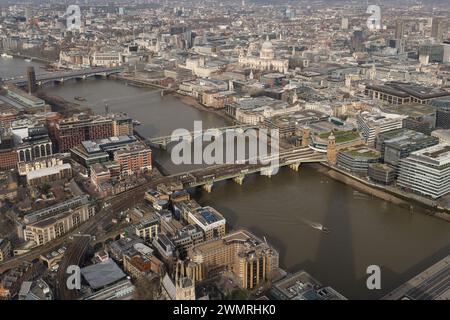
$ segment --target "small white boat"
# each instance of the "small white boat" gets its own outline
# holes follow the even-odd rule
[[[1,57],[6,58],[13,58],[13,56],[5,53],[3,53],[2,52]]]
[[[325,233],[329,233],[330,231],[330,230],[322,225],[323,224],[317,223],[312,223],[311,226],[312,228],[316,229]]]
[[[26,62],[31,62],[33,60],[29,59],[25,59]]]

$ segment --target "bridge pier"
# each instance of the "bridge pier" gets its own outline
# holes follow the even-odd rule
[[[233,178],[233,181],[240,185],[242,185],[245,177],[245,175],[240,175],[238,176]]]
[[[264,168],[260,171],[261,175],[263,175],[269,177],[269,178],[274,174],[275,168],[271,167],[267,167],[269,168]]]
[[[299,162],[297,163],[293,163],[289,165],[289,169],[290,168],[295,171],[298,172],[299,170],[300,165],[301,163]]]
[[[212,191],[213,183],[206,183],[208,184],[204,184],[202,187],[206,192],[211,193]]]

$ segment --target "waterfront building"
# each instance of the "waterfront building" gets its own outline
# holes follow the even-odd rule
[[[238,278],[241,286],[246,289],[250,290],[260,285],[271,278],[273,272],[278,270],[278,253],[270,246],[247,231],[240,230],[231,233],[220,239],[205,242],[195,246],[189,253],[189,259],[198,265],[202,278],[210,278],[216,276],[222,271],[229,270]]]
[[[370,164],[378,163],[380,158],[380,153],[376,150],[369,148],[365,146],[359,146],[357,147],[352,147],[339,150],[337,157],[337,166],[347,171],[363,175],[367,175]]]
[[[45,101],[37,97],[19,89],[13,86],[9,85],[7,91],[6,97],[11,99],[23,109],[33,112],[46,112],[50,111],[50,107],[45,103]]]
[[[396,176],[394,168],[386,164],[378,163],[374,163],[369,165],[368,171],[368,175],[370,179],[378,183],[380,183],[386,185],[392,184],[394,181]]]
[[[400,159],[407,157],[412,152],[426,148],[440,143],[438,139],[410,129],[397,129],[378,134],[376,141],[376,149],[381,152],[381,156],[385,163],[389,164],[397,169],[400,161]]]
[[[198,226],[204,233],[204,237],[206,241],[218,238],[222,238],[225,234],[225,230],[226,220],[215,208],[209,207],[201,207],[196,209],[188,214],[188,223],[194,224]]]
[[[450,144],[439,144],[418,151],[412,152],[408,157],[401,160],[399,170],[398,185],[406,190],[412,191],[435,199],[450,193]]]
[[[111,115],[111,116],[113,120],[113,135],[114,137],[127,136],[131,136],[135,133],[133,132],[134,128],[133,121],[127,114],[123,113],[118,113]]]
[[[94,66],[111,67],[116,67],[121,65],[123,61],[123,56],[121,52],[113,51],[108,51],[102,52],[96,51],[92,56],[92,65]]]
[[[308,126],[312,134],[309,134],[309,144],[310,148],[320,152],[327,152],[329,148],[330,142],[330,137],[333,136],[335,144],[336,151],[343,148],[364,144],[364,142],[361,138],[359,133],[355,130],[340,130],[336,129],[336,127],[332,125],[324,127],[321,126],[322,123],[313,123]]]
[[[302,270],[286,277],[274,283],[270,291],[269,296],[276,300],[348,300],[333,288],[324,286],[318,281],[305,271]]]
[[[67,152],[72,148],[82,143],[83,141],[101,139],[107,138],[113,136],[113,121],[111,117],[97,116],[91,116],[84,114],[79,114],[72,117],[61,119],[57,121],[54,130],[54,139],[57,144],[58,152]]]

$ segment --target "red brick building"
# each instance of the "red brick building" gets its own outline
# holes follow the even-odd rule
[[[79,114],[71,118],[61,119],[55,125],[53,132],[54,137],[53,138],[57,146],[59,152],[66,152],[78,145],[83,141],[99,139],[105,138],[113,136],[113,121],[110,117],[96,116],[91,116],[83,114]]]
[[[4,150],[0,150],[0,171],[3,170],[8,170],[16,168],[18,161],[18,157],[17,152],[13,149],[8,149]]]
[[[120,165],[122,173],[132,174],[146,170],[152,170],[152,153],[150,149],[142,143],[138,142],[134,143],[129,145],[125,148],[114,152],[114,160]]]

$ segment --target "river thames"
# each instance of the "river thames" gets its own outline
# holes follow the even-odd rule
[[[292,272],[304,269],[325,285],[330,285],[347,297],[354,299],[379,298],[421,271],[450,253],[450,223],[425,214],[426,210],[416,207],[411,210],[357,192],[350,187],[323,175],[309,165],[301,166],[299,173],[284,168],[272,178],[256,175],[246,177],[241,187],[230,180],[214,184],[213,192],[209,194],[200,189],[192,190],[193,196],[203,205],[212,205],[225,215],[230,229],[247,228],[274,245],[280,253],[280,266]],[[110,112],[125,112],[143,124],[137,129],[141,135],[147,137],[166,135],[178,128],[192,129],[194,120],[202,120],[205,128],[225,126],[230,123],[218,115],[198,110],[183,103],[174,96],[161,97],[157,91],[127,86],[120,82],[109,80],[90,80],[83,82],[68,82],[61,86],[47,87],[45,91],[75,102],[74,96],[86,97],[86,103],[95,113],[104,113],[106,103]],[[366,268],[373,264],[381,266],[381,290],[370,291],[366,287]],[[172,164],[168,154],[157,154],[158,160],[170,173],[185,170]],[[332,231],[328,235],[310,227],[315,223],[321,223]],[[14,59],[19,66],[15,70],[22,70],[24,61]],[[4,63],[0,60],[0,77],[5,72]]]

